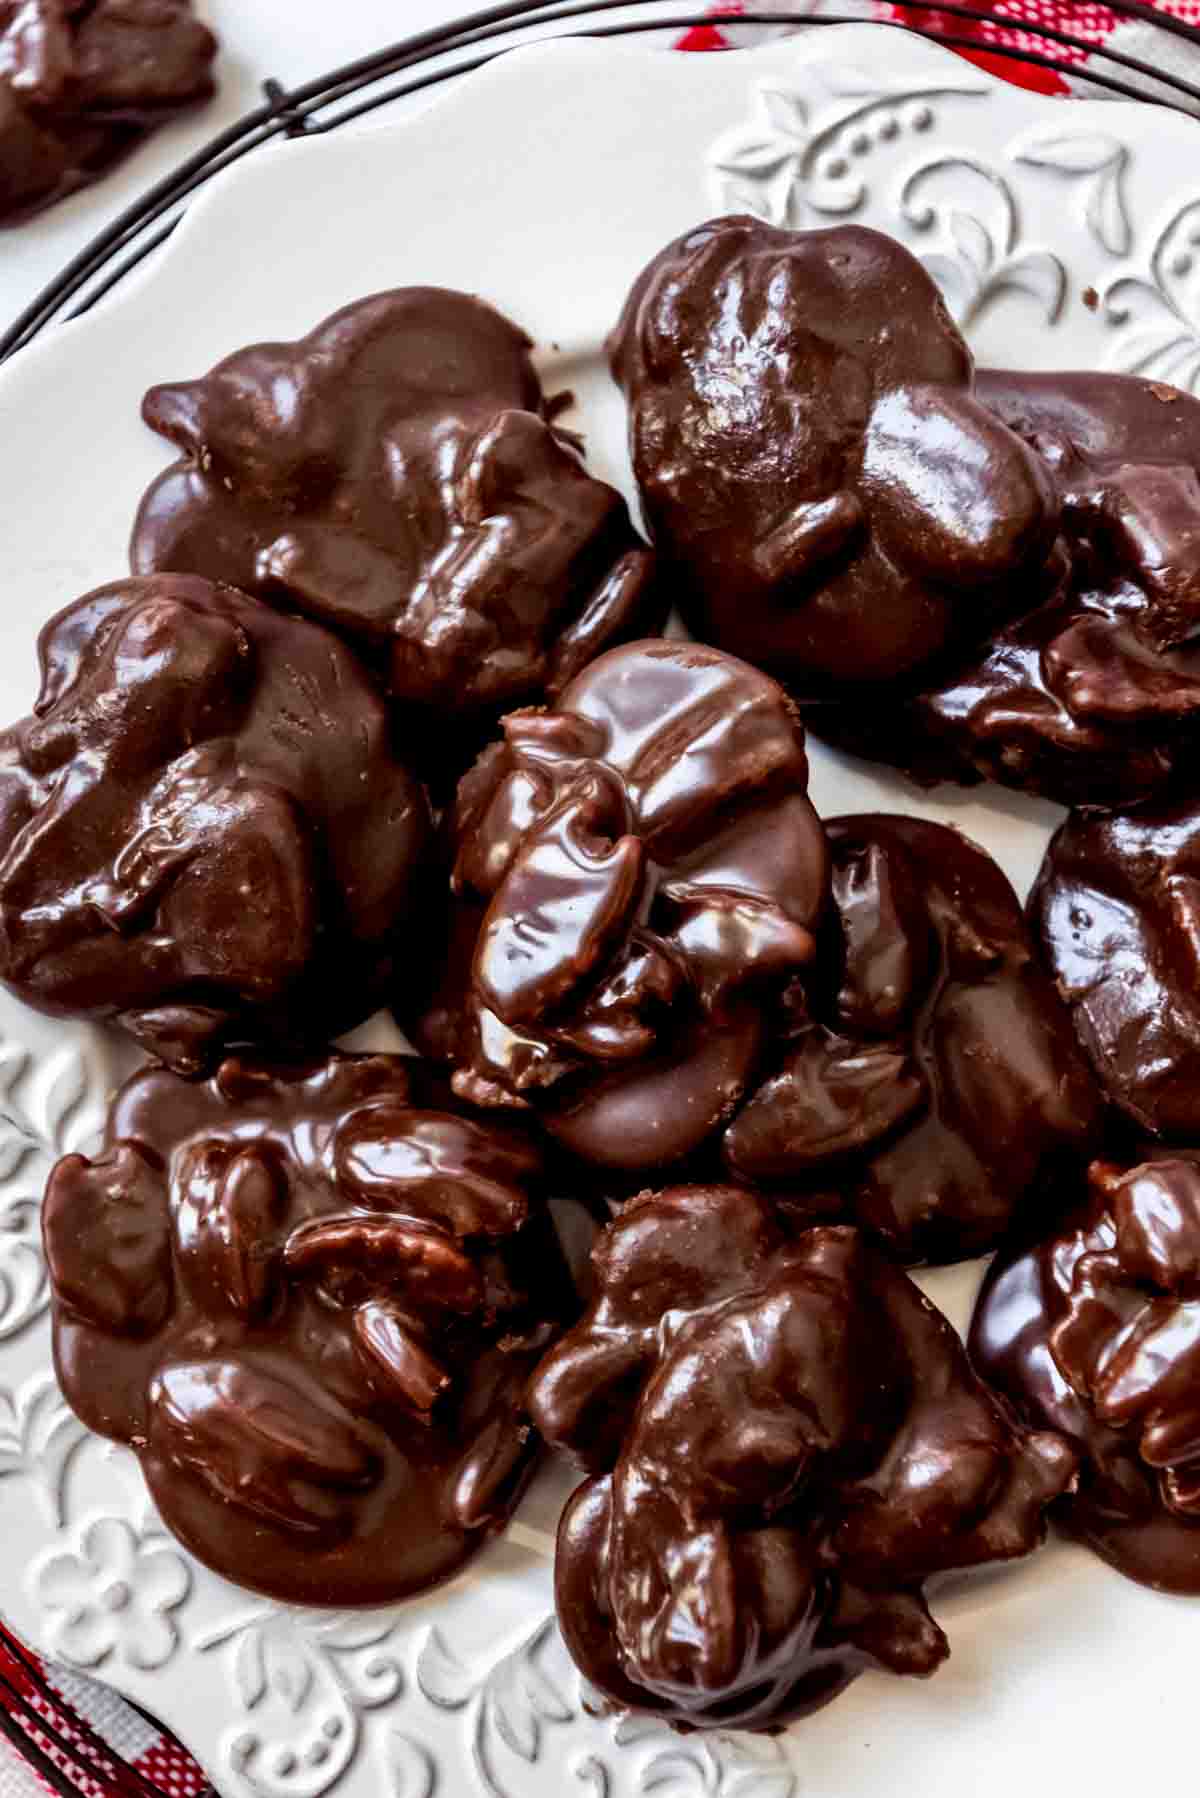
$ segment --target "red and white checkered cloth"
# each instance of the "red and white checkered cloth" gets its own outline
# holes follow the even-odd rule
[[[1121,15],[1109,6],[1086,0],[991,0],[992,10],[1014,22],[970,20],[939,12],[935,7],[892,3],[883,0],[713,0],[714,24],[697,26],[683,35],[678,47],[689,50],[718,50],[761,39],[750,27],[737,27],[736,14],[780,11],[794,16],[799,7],[811,14],[834,13],[915,25],[928,34],[973,39],[979,48],[962,52],[990,73],[1021,86],[1049,94],[1101,94],[1105,91],[1087,81],[1088,51],[1054,43],[1020,28],[1023,21],[1067,32],[1096,46],[1104,45],[1200,85],[1200,50],[1182,38],[1167,35],[1152,22]],[[1070,66],[1069,75],[988,52],[995,45],[1036,50]],[[1150,0],[1156,11],[1173,15],[1189,24],[1200,24],[1200,0]],[[1100,61],[1099,69],[1149,94],[1170,92],[1146,76]],[[1178,104],[1181,96],[1169,93]]]
[[[0,1629],[0,1798],[44,1798],[47,1792],[76,1791],[88,1798],[196,1798],[212,1791],[198,1766],[169,1735],[107,1689],[79,1674],[46,1666]],[[1013,19],[1013,25],[963,20],[923,6],[892,4],[887,0],[807,0],[808,13],[833,12],[919,25],[926,32],[972,38],[978,46],[965,54],[993,74],[1036,91],[1055,94],[1088,93],[1087,53],[1067,46],[1055,46],[1021,29],[1021,19],[1059,28],[1097,45],[1105,44],[1200,85],[1200,49],[1145,22],[1122,17],[1107,6],[1079,0],[999,0],[994,10]],[[778,10],[793,17],[804,0],[726,0],[712,7],[714,22],[690,29],[677,46],[688,51],[724,50],[761,35],[736,24],[738,12]],[[1069,75],[990,54],[990,47],[999,44],[1044,51],[1071,67]],[[1200,25],[1200,0],[1154,0],[1159,10]],[[1153,81],[1103,65],[1133,86],[1154,92]]]
[[[76,1792],[90,1798],[209,1798],[212,1790],[197,1764],[170,1735],[109,1689],[73,1671],[44,1663],[0,1626],[0,1798],[46,1798],[46,1793]]]

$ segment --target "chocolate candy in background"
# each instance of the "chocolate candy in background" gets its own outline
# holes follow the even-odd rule
[[[535,1198],[540,1157],[518,1128],[448,1110],[443,1086],[410,1057],[335,1055],[302,1066],[229,1058],[206,1083],[188,1082],[159,1067],[139,1071],[115,1097],[97,1157],[67,1156],[51,1173],[43,1214],[58,1374],[65,1396],[88,1427],[135,1448],[162,1520],[199,1559],[230,1579],[288,1601],[352,1606],[393,1600],[449,1577],[510,1515],[536,1450],[521,1399],[535,1358],[573,1311],[573,1291],[545,1210]]]
[[[1032,1427],[1058,1430],[1074,1444],[1082,1461],[1078,1489],[1062,1499],[1054,1514],[1066,1529],[1131,1578],[1156,1588],[1200,1594],[1200,1154],[1150,1147],[1146,1157],[1092,1163],[1086,1182],[1077,1178],[1078,1204],[1048,1236],[1020,1236],[993,1261],[977,1303],[968,1341],[979,1372],[1015,1404]]]
[[[614,649],[578,676],[551,710],[517,712],[504,720],[503,734],[462,781],[451,829],[456,857],[450,955],[440,991],[423,1015],[397,1014],[422,1051],[453,1064],[455,1091],[473,1103],[534,1108],[540,1123],[569,1151],[606,1168],[634,1171],[676,1163],[712,1136],[740,1100],[761,1053],[770,1001],[814,954],[813,931],[828,896],[828,854],[823,831],[807,796],[807,761],[794,709],[774,680],[707,646],[658,639]]]
[[[322,1042],[374,1010],[384,983],[424,976],[412,942],[433,894],[432,827],[425,791],[392,753],[385,706],[348,650],[330,633],[193,575],[127,579],[86,595],[51,619],[40,634],[41,690],[32,714],[0,734],[0,977],[22,1000],[46,1012],[113,1020],[173,1066],[193,1070],[225,1044],[250,1040]]]
[[[1059,989],[1071,1010],[1078,1036],[1108,1096],[1146,1133],[1188,1144],[1200,1140],[1200,802],[1194,798],[1143,805],[1124,815],[1072,813],[1052,837],[1029,900],[1030,916]]]
[[[752,1183],[780,1186],[793,1199],[813,1188],[808,1207],[871,1228],[898,1260],[954,1261],[993,1248],[1027,1195],[1058,1159],[1078,1156],[1096,1144],[1101,1097],[1054,984],[1037,961],[1033,940],[1012,887],[991,857],[952,827],[905,817],[866,813],[826,821],[833,866],[833,905],[802,1004],[769,1071],[725,1132],[724,1153],[730,1171]]]
[[[653,555],[635,535],[625,503],[615,489],[587,475],[571,438],[555,428],[522,332],[494,309],[465,294],[434,288],[405,288],[364,299],[337,312],[296,343],[263,343],[235,352],[199,380],[155,386],[144,398],[143,417],[183,453],[145,493],[132,535],[131,564],[137,573],[178,568],[219,579],[324,623],[368,656],[394,698],[419,712],[411,736],[463,765],[503,709],[553,696],[605,646],[661,627],[667,599],[654,585]]]
[[[592,1475],[569,1500],[557,1534],[556,1597],[561,1630],[580,1671],[613,1705],[652,1711],[683,1727],[774,1728],[827,1702],[864,1668],[927,1676],[946,1658],[949,1644],[927,1610],[921,1585],[933,1575],[1027,1553],[1043,1538],[1043,1508],[1072,1484],[1076,1456],[1058,1435],[1028,1430],[975,1376],[955,1332],[917,1288],[853,1228],[820,1226],[787,1238],[767,1200],[735,1188],[689,1186],[637,1198],[599,1238],[593,1255],[597,1290],[583,1318],[548,1354],[530,1383],[530,1411],[547,1442],[571,1452]]]
[[[638,278],[609,346],[614,372],[629,401],[631,453],[651,532],[672,591],[695,635],[766,669],[799,694],[888,682],[930,661],[952,642],[980,639],[1036,589],[1053,539],[1057,512],[1052,481],[1037,456],[980,403],[972,391],[972,359],[931,278],[905,247],[858,225],[794,233],[735,216],[713,221],[669,244]]]
[[[214,36],[193,14],[191,0],[4,0],[0,7],[0,223],[14,223],[96,179],[162,122],[214,93],[212,65],[218,47]]]
[[[840,747],[897,765],[921,782],[994,780],[1069,805],[1107,808],[1131,804],[1160,792],[1178,771],[1185,774],[1200,742],[1200,652],[1190,640],[1200,622],[1200,400],[1161,383],[1118,374],[980,372],[976,395],[1041,455],[1058,488],[1062,511],[1058,585],[1048,598],[1000,628],[982,646],[952,653],[935,672],[878,705],[814,704],[804,714],[813,731]]]

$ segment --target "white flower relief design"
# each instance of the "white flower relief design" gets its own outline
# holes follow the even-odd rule
[[[33,1590],[45,1613],[45,1641],[49,1652],[80,1666],[95,1667],[113,1656],[140,1670],[156,1669],[168,1661],[177,1647],[180,1632],[174,1615],[189,1593],[192,1578],[185,1560],[158,1537],[141,1535],[123,1518],[108,1516],[91,1520],[80,1533],[78,1551],[60,1551],[43,1560],[33,1573]]]

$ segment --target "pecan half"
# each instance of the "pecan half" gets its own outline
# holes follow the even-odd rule
[[[215,1139],[188,1144],[173,1169],[175,1233],[181,1267],[208,1301],[250,1320],[267,1310],[278,1265],[278,1231],[288,1199],[284,1173],[267,1146],[255,1144],[239,1148],[229,1140]]]
[[[356,1427],[311,1385],[243,1362],[213,1360],[171,1364],[156,1377],[151,1388],[151,1449],[191,1474],[227,1503],[294,1531],[322,1536],[346,1532],[352,1515],[337,1497],[369,1486],[379,1474],[379,1460]]]
[[[289,1275],[317,1280],[334,1298],[351,1303],[362,1296],[401,1290],[419,1307],[463,1313],[477,1311],[483,1303],[484,1287],[481,1271],[442,1228],[383,1214],[346,1214],[303,1223],[293,1230],[285,1245],[284,1258]]]
[[[540,1155],[528,1140],[493,1124],[486,1127],[442,1111],[428,1111],[387,1100],[355,1110],[338,1128],[334,1151],[335,1172],[346,1188],[377,1210],[390,1206],[444,1227],[456,1237],[506,1237],[523,1225],[529,1213],[527,1188],[540,1169]]]
[[[162,1174],[139,1148],[121,1142],[91,1163],[78,1154],[62,1159],[51,1172],[42,1212],[43,1239],[52,1282],[57,1299],[96,1327],[133,1337],[153,1334],[167,1318],[172,1294],[170,1229]]]

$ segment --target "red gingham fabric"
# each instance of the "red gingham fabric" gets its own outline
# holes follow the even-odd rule
[[[892,3],[882,0],[809,0],[808,12],[861,13],[863,17],[919,26],[927,34],[973,38],[980,48],[962,53],[992,74],[1035,91],[1066,95],[1077,85],[1065,74],[988,53],[993,44],[1038,50],[1079,70],[1079,91],[1086,91],[1087,52],[1074,46],[1054,44],[1021,28],[1021,20],[1068,32],[1097,46],[1112,38],[1114,47],[1200,82],[1200,50],[1180,39],[1166,40],[1152,23],[1133,20],[1091,0],[986,0],[994,12],[1014,22],[968,20],[938,12],[936,7]],[[681,36],[676,47],[695,51],[728,49],[740,42],[736,15],[749,11],[795,10],[796,0],[716,0],[710,8],[715,23],[696,27]],[[1155,9],[1200,26],[1200,0],[1154,0]],[[1136,87],[1152,84],[1104,63],[1100,66]]]
[[[213,1792],[199,1766],[169,1734],[106,1688],[74,1672],[48,1665],[0,1626],[0,1798],[46,1798],[47,1793],[76,1792],[90,1798],[210,1798]]]
[[[1073,46],[1056,44],[1015,27],[1009,28],[989,21],[977,23],[947,16],[925,7],[882,4],[878,12],[932,32],[949,32],[978,39],[980,47],[977,52],[964,52],[974,62],[995,75],[1040,92],[1069,93],[1070,84],[1062,74],[988,54],[987,45],[997,43],[1035,49],[1078,67],[1086,63],[1086,52]],[[1130,22],[1105,5],[1075,0],[997,0],[993,10],[1017,20],[1023,19],[1051,28],[1067,31],[1098,46],[1115,33],[1114,46],[1120,48],[1122,34],[1130,30]],[[1191,23],[1200,23],[1200,0],[1175,0],[1162,8]]]
[[[107,1689],[77,1674],[45,1665],[0,1628],[0,1798],[45,1798],[46,1793],[71,1791],[97,1798],[214,1798],[202,1771],[171,1736]],[[971,37],[979,47],[965,54],[996,76],[1044,93],[1087,91],[1087,53],[1067,46],[1051,46],[1020,28],[1022,18],[1066,30],[1096,45],[1112,37],[1114,46],[1200,83],[1200,49],[1121,16],[1105,5],[1071,0],[998,0],[994,10],[1013,19],[1013,25],[969,21],[937,13],[936,9],[877,0],[810,0],[808,11],[855,12],[867,17],[919,25],[924,31]],[[727,0],[712,7],[713,23],[691,29],[678,40],[677,48],[689,51],[725,50],[745,38],[735,22],[738,12],[794,9],[796,0]],[[1044,50],[1072,67],[1070,76],[988,54],[996,43]],[[1159,9],[1200,25],[1200,0],[1157,0]]]

